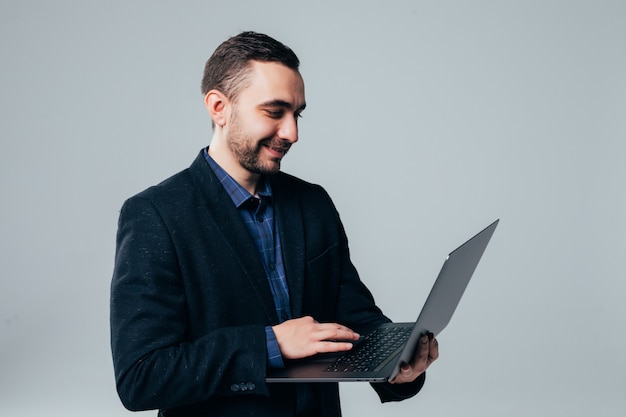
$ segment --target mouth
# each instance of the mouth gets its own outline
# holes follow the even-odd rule
[[[267,149],[276,157],[282,158],[288,151],[290,147],[282,146],[274,146],[273,147],[271,143],[267,143],[262,145],[263,146]]]

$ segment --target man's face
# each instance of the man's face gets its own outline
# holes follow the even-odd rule
[[[292,144],[298,140],[298,119],[305,106],[304,84],[300,73],[278,63],[254,61],[250,64],[252,68],[247,87],[241,90],[228,115],[224,133],[226,141],[231,152],[240,165],[251,173],[260,174],[276,174],[280,168],[280,163]]]

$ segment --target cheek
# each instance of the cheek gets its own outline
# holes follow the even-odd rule
[[[232,132],[251,140],[255,141],[273,138],[277,133],[279,122],[275,120],[247,106],[242,106],[233,113],[231,119],[231,126]]]
[[[272,138],[276,135],[277,129],[277,124],[273,120],[266,118],[257,118],[253,120],[246,124],[246,130],[245,132],[247,136],[260,140],[265,139]]]

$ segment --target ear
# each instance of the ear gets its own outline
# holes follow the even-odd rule
[[[225,110],[228,104],[228,100],[224,94],[217,90],[211,90],[205,95],[204,100],[205,106],[214,124],[223,127],[226,123],[226,112]]]

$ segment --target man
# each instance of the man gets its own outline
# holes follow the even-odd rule
[[[317,353],[349,350],[359,337],[352,327],[389,321],[375,305],[349,258],[347,240],[339,217],[325,190],[279,171],[281,160],[298,138],[298,119],[305,107],[304,83],[298,70],[299,60],[288,47],[265,35],[246,31],[220,45],[206,64],[202,85],[203,99],[214,126],[211,145],[201,151],[189,168],[127,200],[120,213],[111,301],[111,338],[117,388],[123,404],[131,410],[160,409],[159,416],[340,416],[338,384],[267,384],[264,379],[269,368],[283,366],[286,360],[309,357]],[[435,338],[423,337],[412,364],[406,364],[392,383],[372,384],[382,401],[398,401],[415,395],[424,383],[424,370],[439,356]]]

